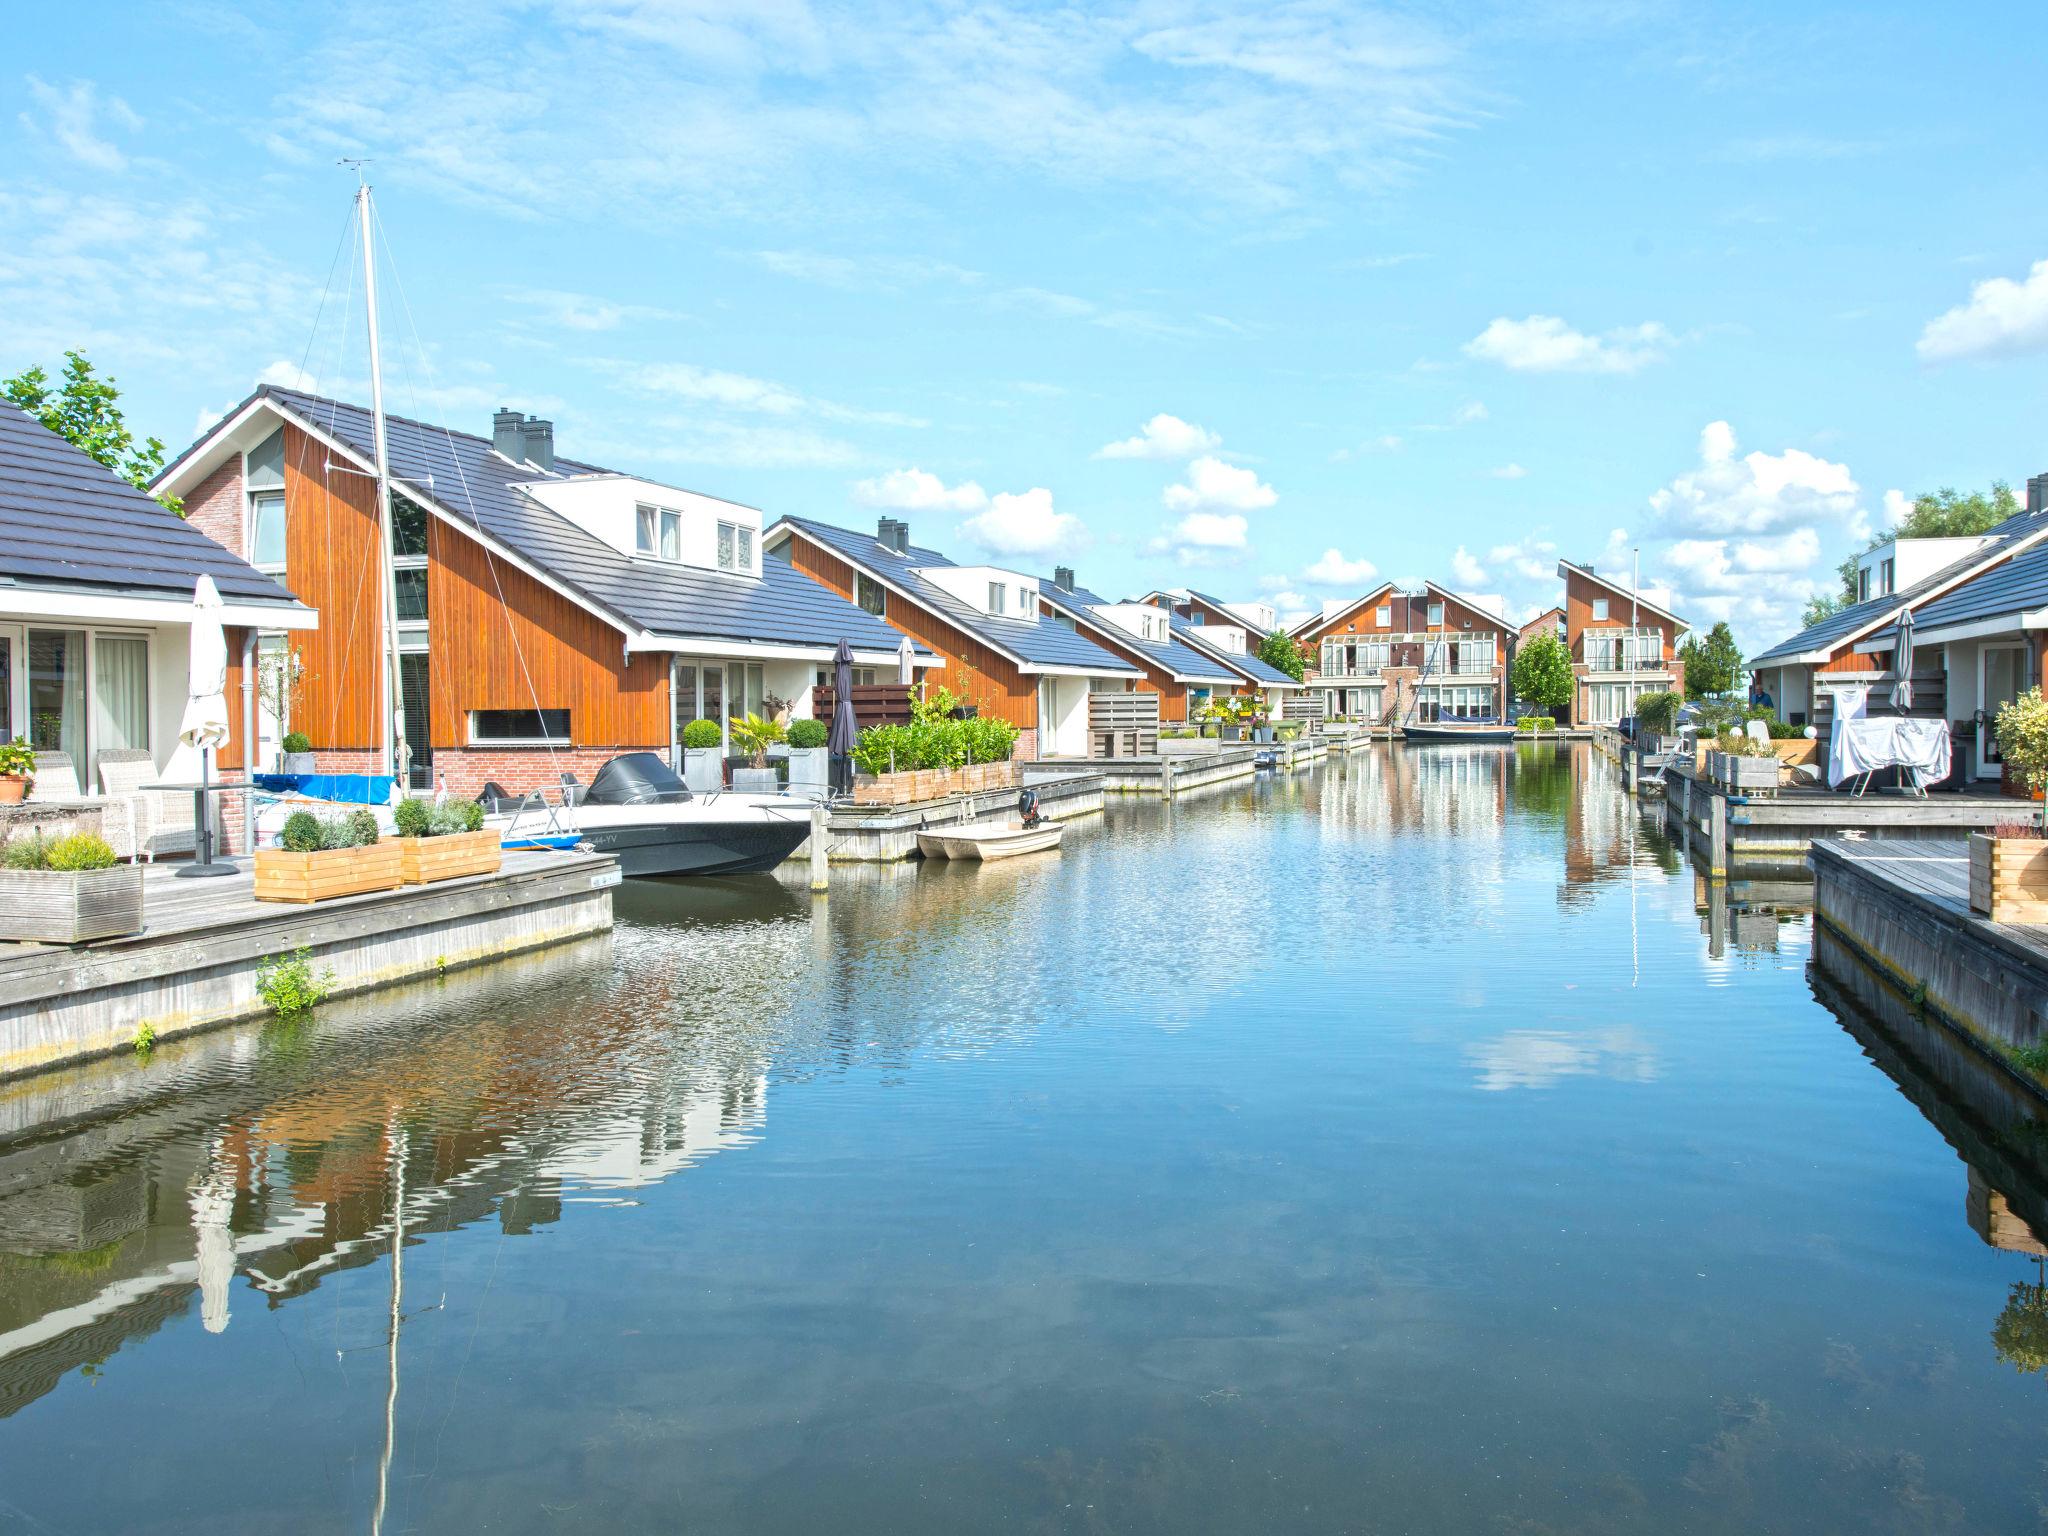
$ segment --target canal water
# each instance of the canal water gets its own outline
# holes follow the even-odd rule
[[[1586,747],[1396,748],[1170,805],[1118,804],[1053,856],[994,866],[845,871],[825,905],[774,879],[625,887],[612,940],[432,984],[0,1090],[0,1531],[45,1532],[1884,1532],[2040,1530],[2048,1499],[2048,1311],[2029,1213],[2043,1205],[2037,1141],[1985,1132],[1810,971],[1810,892],[1792,879],[1710,891]]]

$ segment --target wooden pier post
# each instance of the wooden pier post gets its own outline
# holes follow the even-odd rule
[[[1717,791],[1709,791],[1708,861],[1710,878],[1725,879],[1730,862],[1728,811],[1728,796]]]
[[[809,860],[810,891],[815,895],[827,895],[829,890],[829,867],[826,843],[827,829],[826,809],[823,804],[814,804],[810,811]]]

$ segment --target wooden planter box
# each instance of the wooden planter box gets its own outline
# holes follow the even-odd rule
[[[1794,738],[1790,739],[1773,739],[1772,746],[1780,761],[1789,767],[1818,762],[1818,740]]]
[[[76,871],[0,870],[0,939],[72,944],[94,939],[141,932],[143,925],[142,866],[133,863],[102,870]]]
[[[398,837],[383,839],[379,846],[394,844],[399,849],[402,883],[414,885],[499,872],[503,857],[501,832],[489,828],[477,831],[426,837]]]
[[[403,880],[402,856],[396,839],[384,839],[371,846],[300,853],[274,848],[259,848],[254,855],[254,895],[256,900],[305,904],[362,893],[397,889]]]
[[[1713,752],[1710,757],[1710,773],[1715,782],[1735,792],[1773,791],[1778,787],[1782,761],[1777,757],[1744,757],[1729,753]]]
[[[2048,923],[2048,840],[1998,837],[1983,833],[1969,835],[1969,896],[1971,909],[1997,922],[2029,924]]]
[[[1015,786],[1018,781],[1015,761],[975,764],[955,769],[920,770],[875,776],[864,776],[855,783],[854,798],[857,804],[903,805]]]

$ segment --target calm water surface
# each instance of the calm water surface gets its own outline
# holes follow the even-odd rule
[[[323,1011],[314,1023],[226,1033],[0,1093],[0,1530],[34,1532],[1654,1532],[2040,1530],[2048,1497],[2048,1386],[2048,1327],[2024,1306],[2039,1269],[2024,1220],[2048,1182],[2010,1146],[1966,1164],[1968,1125],[1861,1021],[1817,1001],[1801,886],[1711,894],[1584,749],[1398,749],[1172,806],[1118,805],[1054,856],[1007,866],[853,871],[822,906],[774,880],[627,888],[612,941]]]

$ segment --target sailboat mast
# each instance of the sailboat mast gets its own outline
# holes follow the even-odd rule
[[[356,201],[362,244],[381,553],[379,583],[385,643],[380,669],[379,705],[382,724],[378,740],[388,770],[407,788],[410,752],[406,742],[400,696],[400,673],[392,504],[385,413],[383,403],[380,344],[373,245],[371,191],[366,181],[360,181]]]

